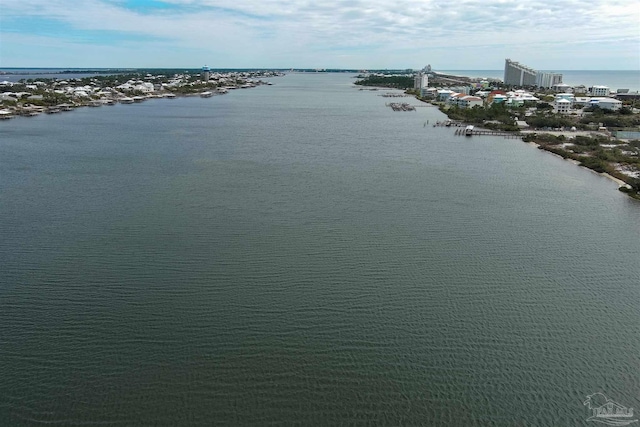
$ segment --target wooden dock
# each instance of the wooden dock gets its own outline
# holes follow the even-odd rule
[[[504,137],[508,139],[517,139],[522,137],[521,133],[517,133],[501,131],[482,129],[474,129],[471,131],[471,135],[465,134],[465,129],[460,128],[455,130],[455,135],[464,136],[477,136],[481,135],[500,136]]]

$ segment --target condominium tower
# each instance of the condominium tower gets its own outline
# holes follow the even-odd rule
[[[506,58],[505,62],[504,79],[504,83],[508,85],[521,86],[535,86],[547,88],[550,88],[558,84],[562,83],[562,74],[556,73],[538,71]]]
[[[534,70],[517,62],[506,59],[505,62],[504,79],[504,83],[508,85],[523,86],[534,86],[536,83],[536,76],[537,72]]]

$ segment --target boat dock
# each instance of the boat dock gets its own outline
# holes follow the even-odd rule
[[[470,136],[481,135],[502,136],[508,139],[517,139],[523,137],[518,133],[511,132],[492,130],[487,129],[463,128],[457,128],[454,134],[457,135],[463,135]]]

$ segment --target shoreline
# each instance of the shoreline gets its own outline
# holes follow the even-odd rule
[[[98,107],[107,105],[140,103],[149,99],[168,99],[199,96],[204,98],[225,94],[236,89],[244,89],[273,84],[268,79],[285,75],[281,72],[271,71],[255,71],[219,73],[204,67],[200,72],[190,72],[167,73],[159,69],[153,74],[140,70],[76,78],[62,78],[22,79],[17,82],[0,81],[0,119],[10,119],[18,116],[31,117],[44,113],[52,114],[72,110],[79,107]]]
[[[523,141],[526,144],[530,146],[544,151],[548,153],[571,163],[579,167],[586,169],[595,174],[611,180],[617,183],[621,187],[625,187],[631,190],[631,186],[629,184],[622,180],[613,176],[606,172],[598,172],[592,169],[582,165],[579,161],[569,158],[565,158],[558,154],[548,150],[542,145],[532,141],[527,142]]]
[[[533,141],[525,141],[524,138],[527,134],[535,134],[540,132],[527,131],[523,132],[519,131],[520,132],[512,132],[515,138],[515,135],[526,144],[551,154],[568,161],[575,165],[586,169],[595,174],[612,181],[618,184],[618,190],[624,193],[628,196],[636,200],[640,200],[640,192],[638,193],[634,192],[634,187],[626,181],[611,174],[605,171],[601,172],[593,169],[582,163],[580,160],[570,157],[570,155],[565,156],[551,150],[548,144],[544,144]],[[445,111],[441,111],[445,116],[450,119],[449,115]],[[546,134],[554,134],[554,130],[549,132],[542,132]],[[578,134],[574,132],[570,134],[574,136]],[[564,134],[565,132],[559,132]]]

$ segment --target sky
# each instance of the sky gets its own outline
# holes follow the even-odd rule
[[[506,57],[540,70],[640,70],[640,0],[536,0],[522,1],[500,0],[147,0],[0,0],[0,67],[123,68],[197,68],[206,65],[213,68],[290,68],[419,69],[430,63],[435,70],[495,70],[503,68]]]

